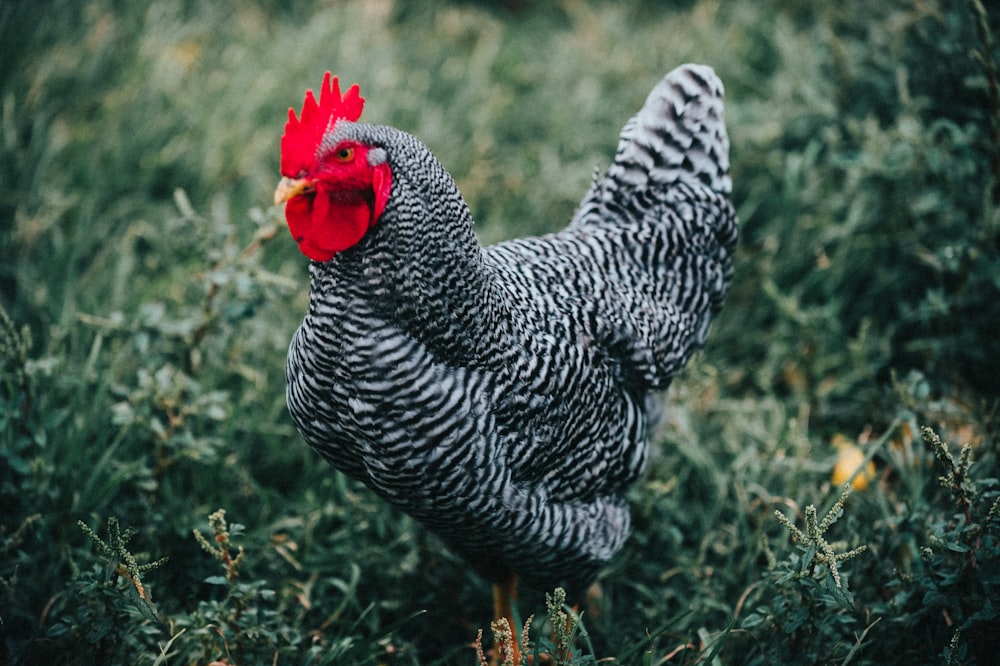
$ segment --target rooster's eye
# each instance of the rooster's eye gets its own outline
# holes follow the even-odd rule
[[[335,159],[340,162],[348,162],[352,160],[354,156],[354,148],[348,147],[342,147],[335,152]]]

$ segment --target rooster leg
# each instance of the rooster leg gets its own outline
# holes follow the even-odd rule
[[[517,600],[517,590],[518,578],[516,574],[510,572],[503,580],[493,585],[494,617],[498,619],[504,619],[508,622],[512,636],[512,655],[502,655],[506,657],[512,657],[512,662],[508,659],[503,662],[519,665],[519,655],[518,634],[519,630],[514,621],[513,605]],[[501,651],[499,645],[495,643],[491,663],[495,665],[500,663]]]

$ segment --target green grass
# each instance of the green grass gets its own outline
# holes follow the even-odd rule
[[[573,630],[573,654],[556,662],[780,664],[989,663],[997,650],[1000,512],[997,464],[1000,381],[1000,174],[996,75],[1000,18],[972,0],[817,3],[744,0],[598,3],[344,2],[50,2],[0,5],[0,557],[0,661],[18,664],[477,664],[473,641],[492,619],[488,586],[424,530],[327,466],[300,441],[284,409],[284,349],[306,306],[307,268],[271,202],[285,113],[328,69],[363,88],[367,120],[397,125],[424,140],[458,179],[484,242],[557,229],[569,219],[595,168],[610,162],[620,127],[666,70],[689,60],[713,65],[726,85],[735,193],[742,233],[733,288],[708,345],[670,390],[648,473],[631,494],[636,530],[624,553],[602,577],[603,599]],[[837,506],[842,490],[830,480],[844,436],[876,464],[876,480]],[[539,592],[524,595],[519,612],[535,615],[533,640],[546,651],[558,614]]]

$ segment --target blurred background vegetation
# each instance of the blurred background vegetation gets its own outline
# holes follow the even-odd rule
[[[637,532],[604,580],[601,603],[583,615],[590,639],[573,653],[576,664],[614,657],[621,663],[991,663],[1000,648],[997,461],[1000,376],[1000,153],[997,75],[1000,14],[976,0],[797,1],[521,2],[227,0],[215,3],[40,0],[0,5],[0,642],[0,661],[21,664],[428,664],[475,664],[475,629],[490,624],[489,588],[423,530],[326,466],[297,436],[284,410],[284,349],[306,306],[306,262],[286,237],[279,211],[270,205],[285,114],[328,69],[363,88],[367,121],[393,124],[422,138],[452,172],[471,206],[483,242],[559,229],[570,218],[596,167],[609,164],[620,127],[662,75],[683,61],[710,63],[726,84],[736,204],[743,228],[733,289],[708,345],[671,389],[649,472],[632,494]],[[542,597],[527,594],[520,611],[545,615]],[[809,531],[809,504],[832,518]],[[853,493],[841,511],[834,504],[854,471]],[[804,528],[794,542],[774,510]],[[848,560],[832,558],[863,544],[868,550]]]

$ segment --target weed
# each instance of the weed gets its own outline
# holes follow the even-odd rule
[[[528,663],[543,663],[555,666],[582,666],[596,663],[593,646],[578,612],[566,605],[566,592],[561,588],[556,588],[551,594],[545,593],[546,617],[542,632],[534,641],[530,636],[534,615],[528,616],[517,638],[507,618],[497,618],[491,624],[497,661],[502,666],[523,666]],[[482,629],[476,637],[476,653],[481,666],[488,664],[482,645]],[[519,656],[516,662],[514,656],[514,638],[518,641]]]
[[[164,565],[168,558],[164,557],[145,564],[138,564],[138,558],[127,547],[136,532],[129,528],[122,530],[116,517],[109,517],[106,526],[107,537],[103,539],[82,521],[79,527],[97,549],[102,562],[86,569],[76,571],[64,592],[51,600],[47,611],[53,618],[47,629],[47,641],[41,641],[44,649],[60,648],[56,654],[65,651],[67,663],[122,663],[141,650],[147,635],[157,633],[158,614],[147,583],[143,579],[145,574]]]
[[[825,538],[825,533],[843,513],[843,506],[847,499],[850,491],[848,485],[839,499],[821,521],[817,521],[816,506],[810,505],[805,509],[805,531],[800,530],[780,511],[774,512],[779,521],[791,534],[794,540],[806,551],[801,560],[800,574],[813,576],[817,564],[825,565],[830,573],[830,579],[841,603],[847,607],[851,607],[851,599],[847,591],[846,585],[841,579],[838,564],[863,553],[867,547],[863,545],[842,553],[836,553],[833,546]]]

